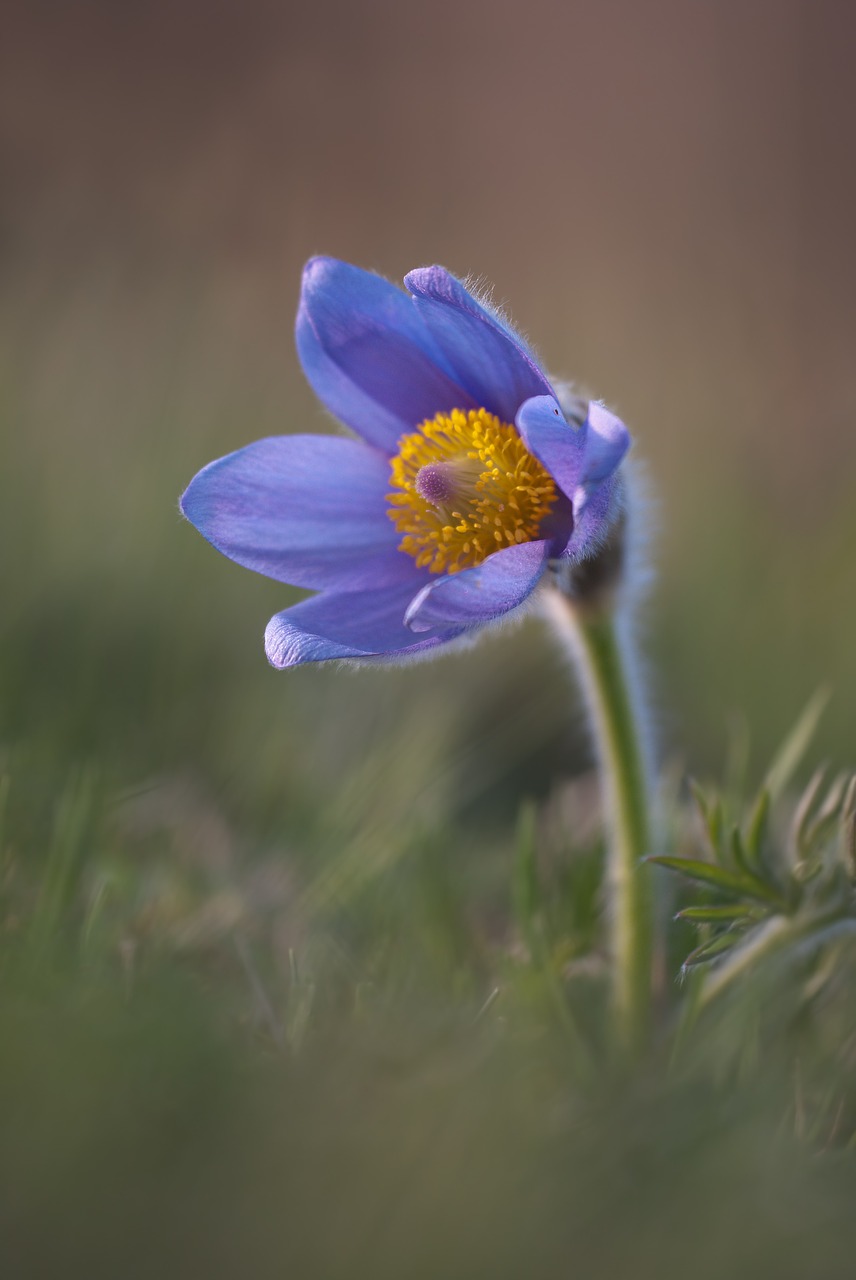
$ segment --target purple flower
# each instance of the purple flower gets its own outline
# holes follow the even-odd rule
[[[408,294],[373,274],[329,258],[314,258],[305,267],[296,327],[297,348],[305,373],[324,405],[358,437],[294,435],[263,439],[210,464],[195,477],[180,501],[183,513],[220,552],[260,574],[319,593],[272,617],[264,637],[268,659],[277,668],[330,659],[387,662],[429,653],[515,611],[530,597],[552,561],[583,559],[601,544],[620,504],[616,472],[630,442],[625,426],[601,405],[568,399],[565,412],[547,377],[525,344],[506,322],[439,265],[413,271],[405,279]]]

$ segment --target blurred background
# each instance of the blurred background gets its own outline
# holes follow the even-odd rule
[[[756,781],[776,743],[818,685],[834,693],[820,732],[820,754],[853,766],[856,509],[855,13],[846,0],[526,0],[322,0],[6,1],[0,65],[0,759],[8,780],[6,884],[19,886],[5,925],[14,934],[25,903],[39,903],[47,938],[78,891],[128,965],[151,938],[181,954],[259,928],[293,991],[302,989],[293,967],[310,924],[346,904],[324,946],[353,989],[361,936],[394,936],[404,919],[425,954],[441,950],[450,973],[460,932],[495,937],[519,802],[532,796],[579,833],[591,815],[582,780],[569,801],[566,783],[587,768],[587,746],[562,665],[536,621],[451,659],[402,671],[268,670],[261,646],[266,619],[298,596],[220,559],[178,515],[177,496],[204,463],[265,434],[330,429],[300,370],[291,337],[302,264],[325,252],[399,280],[408,268],[433,262],[488,280],[551,370],[603,398],[629,423],[650,484],[656,583],[643,624],[662,757],[675,769],[713,775],[742,752]],[[54,1097],[71,1081],[67,1114],[95,1103],[92,1046],[71,1022],[70,1075],[46,1073],[39,1089]],[[420,869],[408,888],[354,909],[357,894],[416,849],[414,865],[443,863],[451,879],[438,885]],[[11,1080],[25,1080],[57,1034],[22,1016]],[[212,962],[211,991],[255,971],[240,957]],[[220,1076],[194,1107],[220,1114]],[[196,1080],[196,1050],[180,1042],[180,1069]],[[74,864],[44,897],[43,871]],[[464,894],[464,920],[449,924],[454,896]],[[139,1058],[133,1035],[114,1061]]]
[[[826,749],[847,756],[851,746],[856,375],[851,354],[856,302],[853,28],[849,5],[831,0],[725,0],[580,3],[318,3],[12,3],[0,52],[2,183],[3,558],[4,642],[37,659],[39,694],[84,720],[107,713],[81,690],[93,668],[115,716],[137,696],[151,709],[127,650],[144,648],[149,666],[189,639],[214,705],[236,679],[264,691],[267,727],[284,721],[296,687],[316,695],[326,673],[275,679],[258,658],[263,625],[284,594],[218,560],[175,516],[176,496],[203,462],[264,434],[329,427],[297,364],[291,333],[302,265],[310,253],[327,252],[399,279],[410,266],[435,261],[491,281],[550,369],[605,397],[630,423],[654,493],[658,581],[648,623],[664,752],[681,751],[696,769],[719,761],[728,715],[746,715],[760,748],[771,744],[816,685],[829,682],[839,696],[824,728]],[[405,677],[400,686],[445,680],[459,699],[484,661],[535,700],[553,659],[538,635],[521,645]],[[561,734],[562,705],[547,697],[544,735]],[[167,700],[195,752],[195,727],[171,692]],[[1,703],[7,717],[20,696],[21,672]],[[361,697],[353,682],[334,677],[338,698]],[[363,676],[374,697],[388,677]]]

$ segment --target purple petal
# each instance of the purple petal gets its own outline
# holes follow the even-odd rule
[[[415,597],[406,612],[405,621],[411,631],[422,632],[432,627],[453,625],[471,627],[493,620],[516,608],[530,595],[543,573],[549,553],[550,543],[544,539],[508,547],[492,554],[480,565],[426,584]]]
[[[386,497],[389,487],[389,463],[381,453],[358,441],[328,436],[289,436],[264,439],[208,465],[194,478],[181,500],[181,511],[218,550],[240,564],[279,581],[315,588],[331,586],[355,589],[403,581],[415,582],[414,560],[396,549],[400,537],[386,514]]]
[[[631,442],[629,433],[620,419],[600,404],[591,401],[588,411],[585,450],[581,481],[586,484],[596,483],[605,480],[614,473],[628,451]]]
[[[578,562],[587,558],[599,549],[621,511],[622,500],[621,495],[622,489],[617,475],[613,474],[608,480],[591,488],[580,486],[574,497],[574,507],[575,519],[573,532],[564,554]]]
[[[479,405],[498,415],[504,421],[513,423],[520,405],[529,397],[553,393],[549,381],[520,338],[508,327],[477,301],[461,283],[441,266],[434,266],[409,272],[404,282],[414,296],[416,307],[439,346],[453,375]]]
[[[592,401],[589,406],[585,430],[585,446],[579,486],[573,495],[574,529],[564,554],[579,562],[598,550],[621,511],[623,490],[619,477],[618,469],[630,446],[630,436],[622,421],[601,405]]]
[[[398,438],[426,419],[453,408],[471,409],[475,403],[455,380],[441,350],[406,293],[376,275],[330,258],[312,258],[305,268],[296,325],[297,350],[307,377],[320,399],[335,416],[387,453],[395,452]]]
[[[277,614],[270,621],[265,632],[265,649],[270,664],[280,669],[310,662],[350,659],[374,661],[394,660],[428,651],[455,638],[463,631],[461,627],[447,628],[417,642],[404,624],[404,615],[414,590],[413,584],[406,586],[398,585],[379,590],[362,592],[324,592]],[[424,573],[417,577],[417,584],[426,577]]]
[[[548,470],[559,487],[569,498],[573,497],[582,477],[588,429],[568,423],[555,397],[540,395],[529,399],[521,406],[516,416],[516,426],[527,448]]]

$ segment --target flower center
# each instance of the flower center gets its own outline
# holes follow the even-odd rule
[[[435,573],[453,573],[479,564],[495,550],[539,538],[541,525],[558,496],[552,477],[526,449],[515,427],[481,408],[468,411],[454,409],[448,414],[438,414],[401,439],[399,452],[392,460],[388,515],[403,538],[398,548],[414,557],[417,565]]]

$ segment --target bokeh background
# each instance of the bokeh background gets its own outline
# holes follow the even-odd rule
[[[414,844],[451,850],[454,877],[477,877],[478,926],[490,938],[506,867],[501,853],[525,796],[562,810],[565,782],[586,768],[587,748],[562,665],[536,621],[451,660],[395,672],[269,671],[261,647],[266,618],[298,596],[222,560],[179,518],[177,497],[205,462],[263,435],[331,428],[302,377],[291,339],[301,266],[312,253],[326,252],[395,278],[430,261],[488,280],[550,368],[612,404],[631,426],[650,489],[656,583],[643,623],[662,756],[677,769],[712,775],[746,750],[754,779],[811,692],[827,684],[834,694],[818,737],[823,756],[854,764],[856,483],[856,167],[856,18],[846,0],[433,0],[72,1],[6,0],[0,60],[0,727],[16,883],[35,884],[73,815],[83,887],[107,864],[126,957],[152,934],[189,950],[275,915],[273,965],[288,965],[313,919],[395,865]],[[39,1077],[44,1095],[70,1090],[69,1111],[95,1105],[92,1046],[69,1033],[70,1074]],[[435,943],[423,880],[403,898],[383,896],[384,923]],[[378,926],[377,905],[336,924],[336,954]],[[14,1070],[27,1080],[56,1029],[26,1035]],[[81,1136],[69,1141],[51,1208],[63,1203]],[[97,842],[86,834],[93,794],[109,815]],[[204,1038],[174,1052],[191,1078]],[[198,1107],[220,1113],[220,1076]],[[36,1237],[40,1210],[14,1219]],[[130,1040],[114,1062],[139,1056]]]
[[[10,4],[0,58],[2,174],[3,556],[4,633],[32,630],[43,696],[101,716],[78,692],[94,666],[108,701],[128,699],[128,644],[169,653],[190,630],[214,702],[236,678],[264,688],[272,725],[300,687],[316,690],[324,675],[274,680],[259,664],[260,629],[283,595],[219,562],[175,518],[176,495],[204,461],[269,432],[328,428],[299,370],[291,335],[301,265],[312,252],[329,252],[398,279],[410,266],[433,261],[490,280],[551,369],[608,399],[633,427],[655,497],[657,591],[649,620],[665,752],[682,751],[696,768],[717,762],[729,714],[746,715],[760,748],[770,743],[816,685],[829,682],[839,695],[825,727],[827,749],[847,755],[851,722],[856,378],[852,356],[855,298],[852,23],[849,5],[831,0],[551,3],[227,3]],[[471,681],[449,666],[402,681],[448,681],[458,698]],[[551,661],[538,639],[528,636],[527,680]],[[516,679],[509,650],[496,657],[503,684]],[[559,732],[546,701],[545,734]]]

